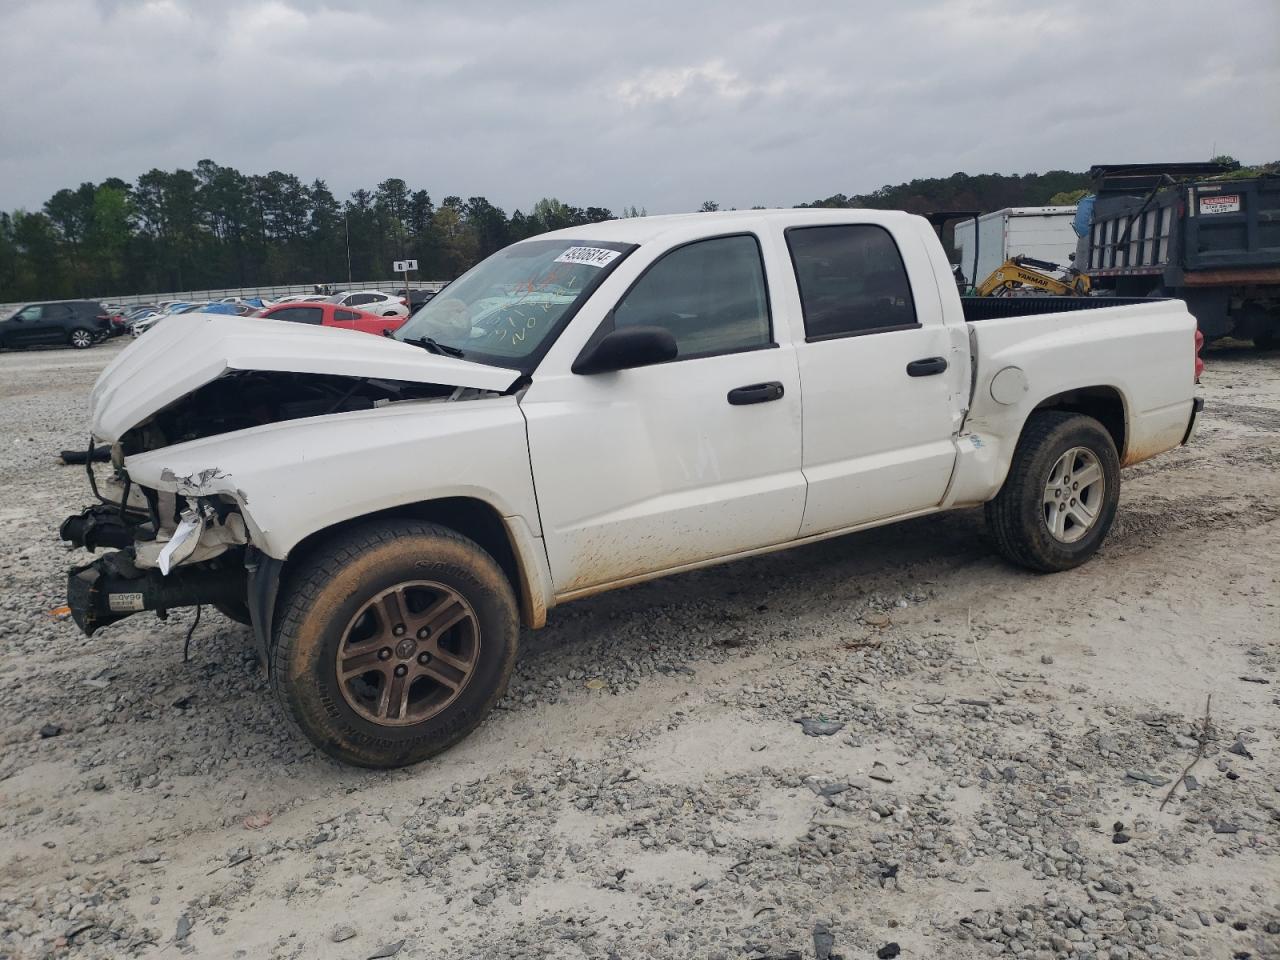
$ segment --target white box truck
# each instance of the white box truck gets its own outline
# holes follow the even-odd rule
[[[977,285],[1008,259],[1016,255],[1067,265],[1071,254],[1076,252],[1077,238],[1072,226],[1076,206],[1050,206],[1007,208],[982,215],[976,220],[977,233],[975,245],[975,221],[971,219],[958,222],[954,229],[954,245],[959,254],[959,265],[968,285]]]

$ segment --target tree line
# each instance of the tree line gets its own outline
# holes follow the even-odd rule
[[[1043,174],[1031,173],[1019,175],[954,173],[950,177],[918,179],[895,185],[886,185],[871,193],[848,196],[840,194],[798,205],[802,207],[862,207],[878,209],[896,209],[919,214],[945,210],[973,210],[987,212],[1015,206],[1034,206],[1075,203],[1086,191],[1090,184],[1087,173],[1053,170]]]
[[[537,201],[527,213],[517,210],[509,216],[483,197],[446,196],[437,204],[426,190],[412,190],[403,179],[391,178],[340,201],[322,179],[306,184],[296,176],[276,171],[256,176],[204,159],[192,169],[150,170],[132,183],[116,178],[59,190],[37,211],[0,212],[0,302],[169,291],[329,282],[390,277],[393,260],[418,259],[421,279],[451,279],[482,258],[511,243],[546,231],[614,218],[614,212],[601,207],[574,207],[550,197]]]
[[[483,197],[446,196],[437,204],[427,191],[393,177],[340,201],[322,179],[307,183],[287,173],[247,174],[205,159],[192,169],[150,170],[131,183],[115,177],[58,190],[39,211],[0,213],[0,302],[339,281],[388,277],[392,260],[417,259],[422,279],[450,279],[502,246],[546,231],[614,218],[614,212],[599,206],[575,207],[550,197],[509,215]],[[1087,187],[1086,174],[1052,170],[1047,174],[954,176],[885,186],[870,194],[836,195],[797,206],[882,208],[924,212],[939,209],[989,209],[1046,203]],[[717,202],[706,201],[702,210],[719,210]],[[633,206],[621,216],[644,215]]]

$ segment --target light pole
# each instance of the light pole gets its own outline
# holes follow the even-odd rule
[[[348,282],[349,286],[353,284],[352,274],[349,224],[349,207],[344,204],[344,216],[346,247],[346,253],[348,269]]]

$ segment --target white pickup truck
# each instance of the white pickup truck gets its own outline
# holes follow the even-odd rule
[[[1071,311],[1047,312],[1039,300],[1018,301],[1014,316],[979,319],[992,305],[959,299],[943,249],[925,219],[901,213],[861,210],[778,210],[638,218],[552,232],[502,249],[446,288],[391,338],[256,319],[193,314],[175,317],[123,352],[104,372],[91,394],[92,445],[110,445],[113,469],[89,470],[100,503],[63,522],[62,537],[79,547],[116,549],[69,573],[68,600],[85,633],[137,612],[209,603],[251,627],[286,711],[321,749],[345,761],[379,768],[415,763],[470,732],[505,691],[522,625],[539,628],[556,604],[639,581],[952,508],[985,505],[994,544],[1009,560],[1038,571],[1065,571],[1096,552],[1116,513],[1121,469],[1188,441],[1198,413],[1196,322],[1178,300],[1109,307],[1106,300],[1076,300]]]

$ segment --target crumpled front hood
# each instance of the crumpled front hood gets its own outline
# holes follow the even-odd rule
[[[520,376],[517,371],[431,354],[414,346],[360,332],[263,319],[193,313],[168,317],[124,350],[100,375],[90,395],[92,435],[100,441],[115,442],[129,430],[168,405],[232,371],[268,371],[348,376],[497,391],[509,389]]]

